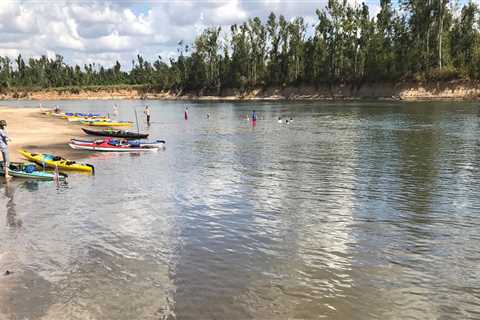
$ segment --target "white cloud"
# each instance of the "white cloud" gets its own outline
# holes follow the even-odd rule
[[[288,19],[300,15],[305,17],[305,21],[312,23],[316,22],[315,9],[324,7],[327,0],[311,1],[306,0],[296,1],[271,0],[189,1],[185,0],[163,1],[101,1],[97,0],[79,1],[55,0],[56,1],[0,0],[0,55],[7,55],[13,57],[21,53],[23,57],[62,54],[67,62],[80,64],[96,62],[110,66],[118,59],[126,68],[131,68],[131,60],[139,53],[149,59],[156,58],[159,54],[166,60],[177,53],[177,44],[181,40],[188,44],[192,43],[196,35],[206,26],[219,25],[228,30],[230,24],[241,23],[249,18],[259,16],[264,22],[272,10],[278,15],[283,14]],[[377,4],[377,0],[370,0],[371,4]]]

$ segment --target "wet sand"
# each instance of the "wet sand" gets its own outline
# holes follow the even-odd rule
[[[19,149],[26,149],[30,151],[58,154],[66,158],[75,159],[83,158],[87,154],[72,149],[68,146],[68,142],[71,138],[85,135],[81,130],[79,125],[70,124],[65,120],[47,116],[42,114],[40,109],[12,107],[6,107],[0,106],[0,119],[7,120],[7,133],[12,140],[9,144],[10,161],[22,161],[22,156],[16,151]]]

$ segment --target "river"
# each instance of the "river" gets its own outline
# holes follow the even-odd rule
[[[67,111],[111,112],[113,103],[118,103],[121,119],[135,120],[134,109],[138,111],[141,130],[149,131],[152,138],[166,139],[166,150],[141,155],[117,154],[94,154],[85,161],[96,165],[96,176],[69,175],[68,185],[57,188],[51,182],[15,182],[0,185],[0,261],[0,319],[387,319],[480,319],[480,186],[479,107],[473,103],[434,102],[424,103],[385,102],[326,103],[314,102],[219,102],[189,103],[189,121],[183,120],[184,101],[43,101],[44,107],[59,104]],[[147,128],[142,113],[144,103],[151,105],[153,123]],[[259,117],[255,126],[242,118],[255,109]],[[17,101],[2,104],[37,107],[38,102]],[[279,116],[295,120],[289,124],[276,122]],[[13,275],[2,275],[8,269]]]

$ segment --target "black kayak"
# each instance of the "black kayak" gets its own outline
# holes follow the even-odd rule
[[[113,137],[131,139],[146,139],[149,135],[150,134],[141,133],[137,133],[121,130],[112,130],[108,129],[99,131],[82,128],[82,129],[86,134],[98,136]]]

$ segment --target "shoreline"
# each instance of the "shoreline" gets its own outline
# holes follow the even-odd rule
[[[187,92],[163,91],[151,86],[128,85],[114,86],[103,86],[52,88],[48,89],[28,88],[14,88],[7,92],[0,93],[0,100],[125,100],[129,99],[152,100],[206,101],[359,101],[363,100],[404,101],[475,101],[480,99],[480,81],[456,80],[458,81],[419,83],[414,82],[396,83],[375,83],[359,85],[345,84],[310,86],[282,86],[244,90],[236,89],[225,89],[217,94],[200,90],[193,92]]]
[[[66,125],[65,120],[52,118],[41,114],[39,108],[28,108],[0,106],[0,119],[7,120],[7,125],[6,130],[8,135],[12,140],[9,144],[9,153],[10,161],[14,162],[19,161],[27,161],[16,151],[19,149],[25,149],[34,152],[40,152],[57,154],[68,159],[77,160],[86,157],[86,153],[71,149],[67,144],[70,139],[77,136],[85,136],[80,127],[72,125]]]

